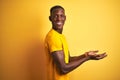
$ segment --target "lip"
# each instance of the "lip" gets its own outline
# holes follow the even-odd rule
[[[57,25],[62,25],[64,23],[60,22],[56,22]]]

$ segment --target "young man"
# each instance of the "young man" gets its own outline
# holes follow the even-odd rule
[[[102,59],[107,56],[106,53],[99,54],[95,54],[99,51],[92,51],[86,52],[82,55],[76,57],[72,57],[70,56],[68,47],[65,37],[62,33],[63,29],[63,25],[64,25],[66,19],[65,12],[64,8],[60,6],[53,6],[50,11],[50,14],[49,19],[52,23],[52,28],[47,35],[45,41],[45,46],[47,57],[47,68],[48,74],[47,76],[48,80],[69,80],[67,73],[71,72],[73,70],[79,66],[83,63],[89,60],[97,60]]]

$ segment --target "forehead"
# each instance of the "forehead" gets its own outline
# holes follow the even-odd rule
[[[55,14],[60,13],[64,14],[64,10],[61,8],[55,8],[57,9],[53,9],[52,14]]]

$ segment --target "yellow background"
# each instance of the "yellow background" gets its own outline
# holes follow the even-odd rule
[[[79,55],[87,51],[92,50],[97,50],[101,51],[98,53],[107,52],[108,56],[105,59],[97,61],[90,61],[86,62],[75,70],[71,72],[70,73],[70,80],[120,80],[120,64],[119,60],[120,54],[120,1],[118,0],[0,0],[0,80],[46,80],[46,61],[45,63],[46,58],[44,52],[44,48],[43,44],[45,36],[47,33],[51,28],[51,24],[48,18],[50,9],[53,5],[57,5],[57,4],[61,5],[65,8],[67,17],[63,33],[66,37],[69,45],[70,52],[72,56]]]

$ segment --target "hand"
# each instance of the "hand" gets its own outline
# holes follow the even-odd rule
[[[94,51],[90,51],[85,53],[86,56],[90,58],[89,59],[93,60],[97,60],[102,59],[107,56],[106,52],[101,54],[95,54],[98,53],[98,50]]]

